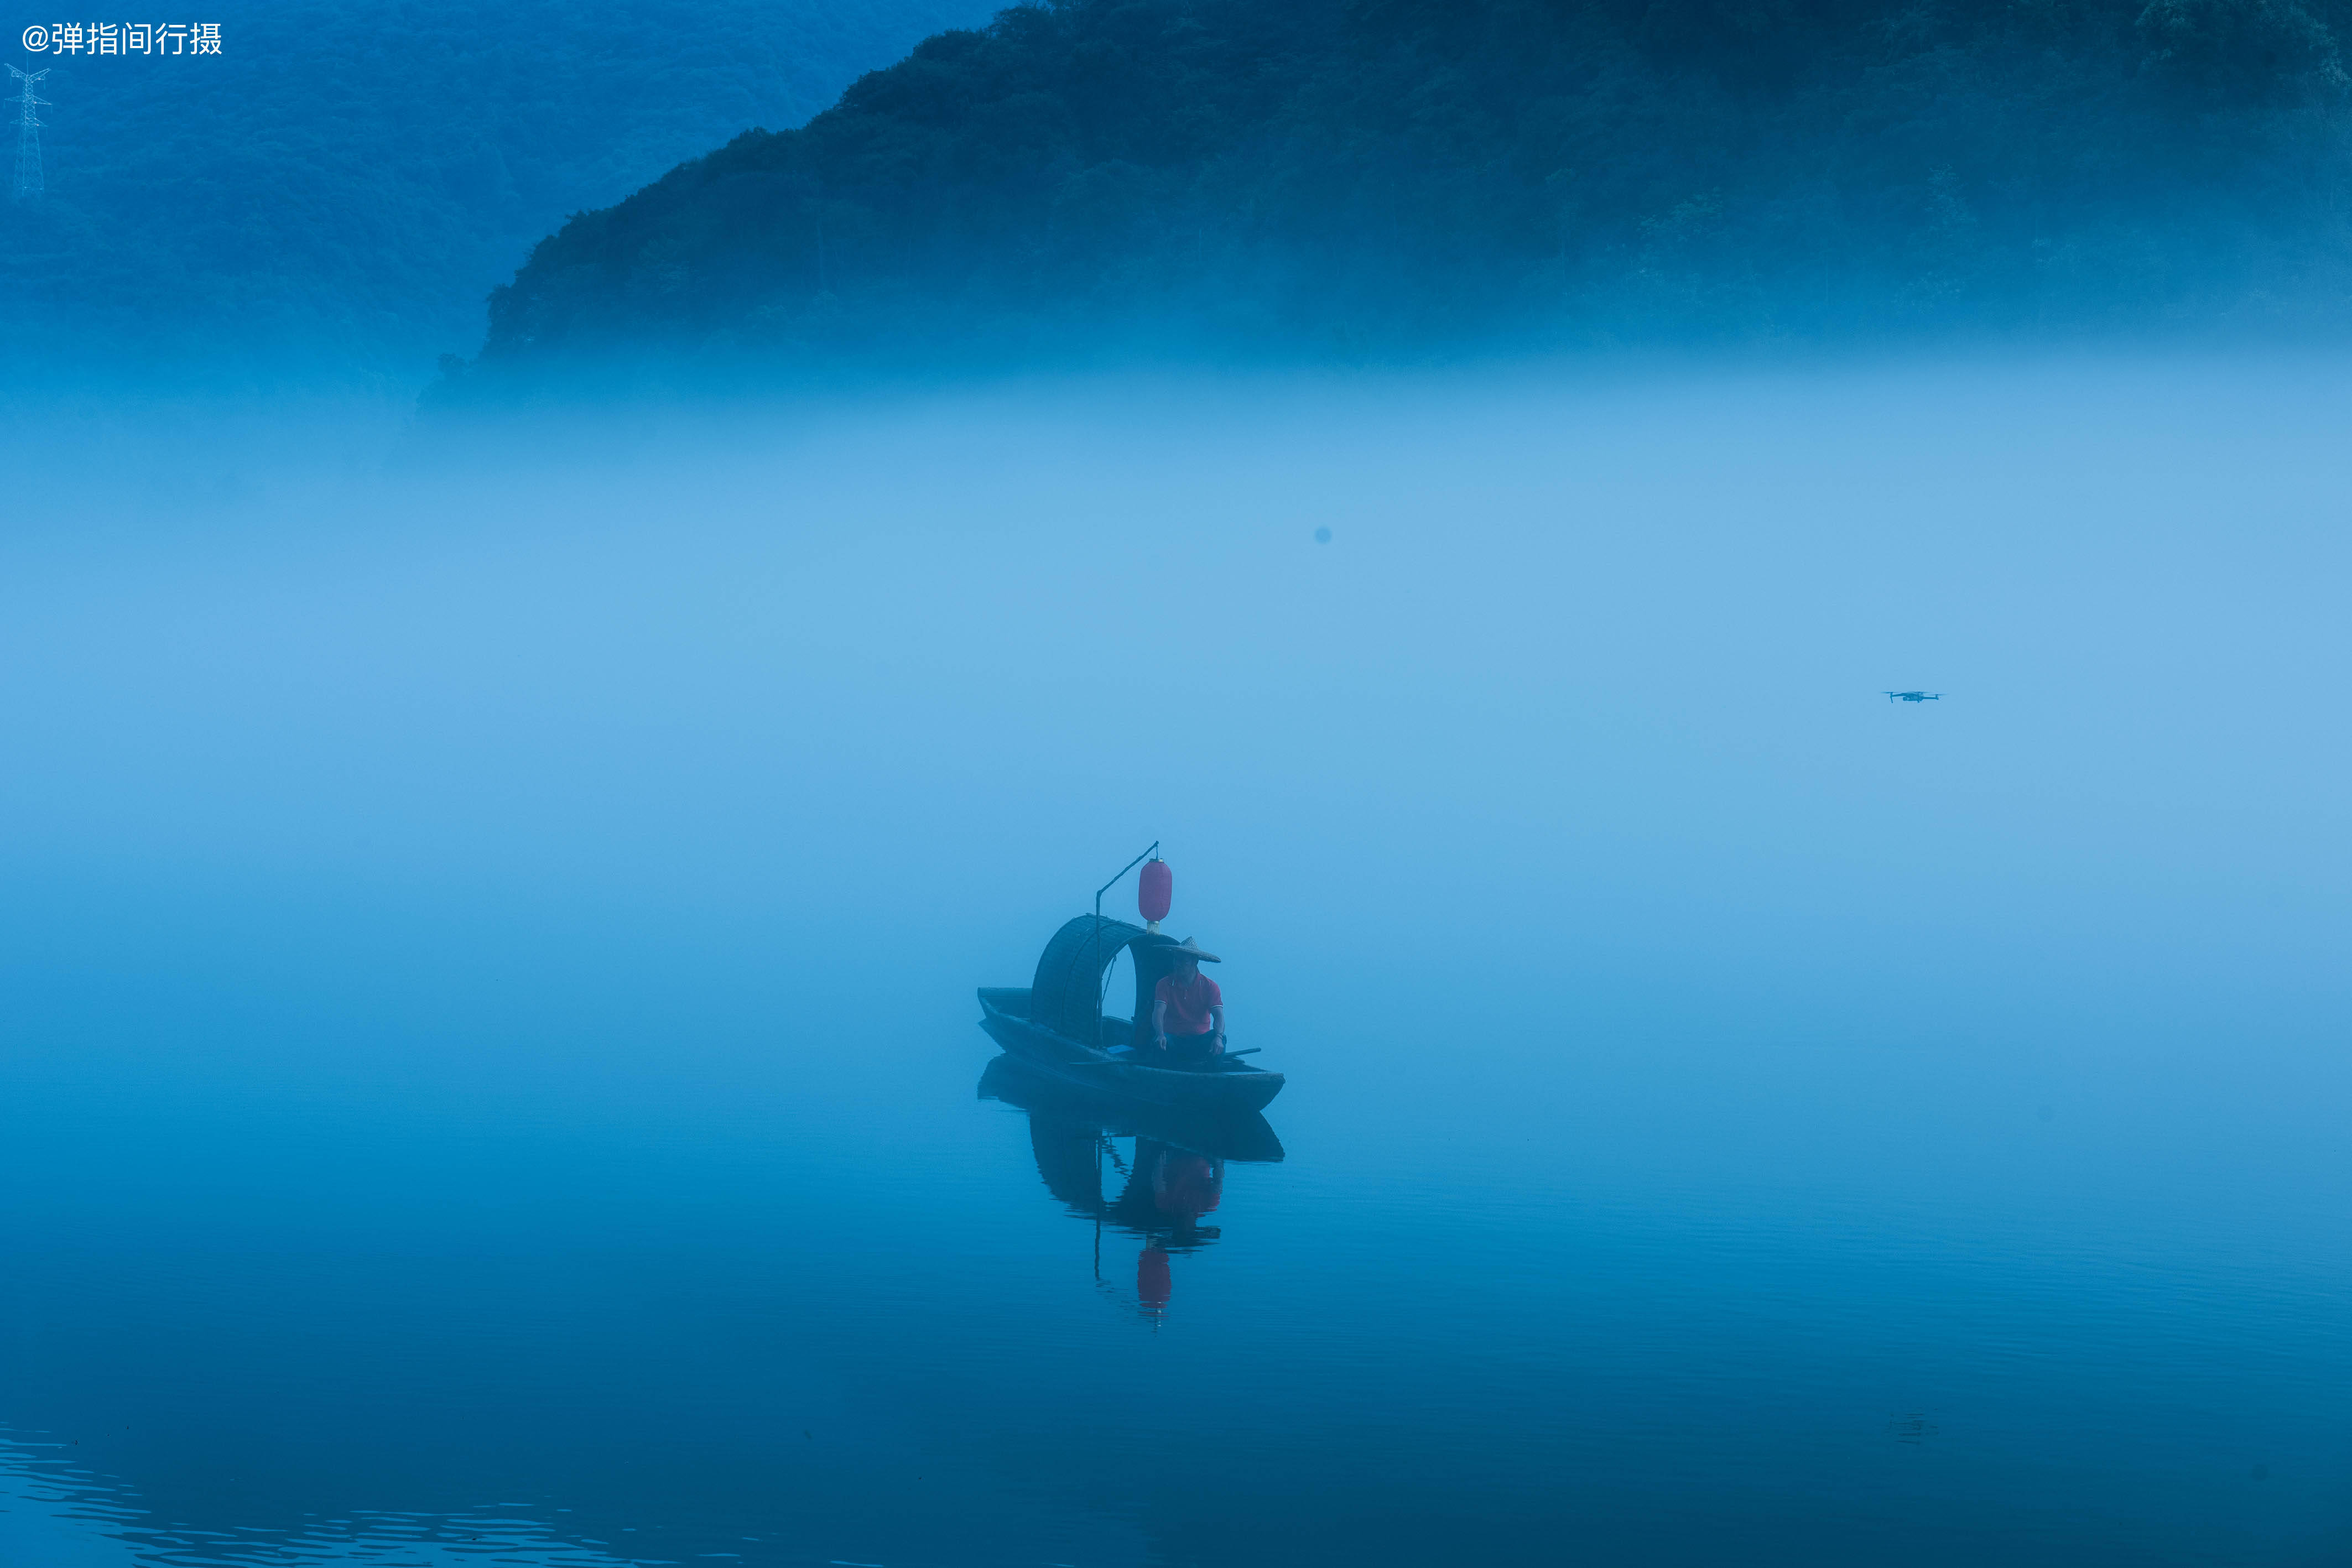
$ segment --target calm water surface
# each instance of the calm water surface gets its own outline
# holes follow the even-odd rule
[[[2326,368],[2199,364],[1916,371],[1638,386],[1041,390],[642,440],[541,466],[466,453],[342,468],[248,431],[220,443],[91,433],[100,478],[49,482],[0,571],[0,697],[10,728],[0,950],[0,1563],[35,1564],[1883,1563],[2322,1564],[2352,1557],[2352,1261],[2347,1261],[2345,734],[2324,688],[2346,673],[2347,377]],[[972,988],[1023,984],[1052,929],[1154,837],[1176,868],[1175,929],[1220,952],[1235,1038],[1291,1078],[1263,1123],[1213,1136],[1064,1102],[991,1066]]]

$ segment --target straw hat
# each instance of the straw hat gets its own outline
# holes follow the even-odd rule
[[[1171,957],[1190,957],[1201,962],[1222,962],[1221,958],[1202,949],[1193,937],[1188,936],[1180,943],[1160,948],[1161,953]]]

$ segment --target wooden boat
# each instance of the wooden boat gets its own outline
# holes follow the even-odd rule
[[[1171,965],[1158,956],[1176,940],[1114,919],[1083,915],[1066,923],[1045,946],[1030,988],[980,988],[983,1029],[1007,1051],[1040,1072],[1078,1088],[1189,1110],[1260,1110],[1282,1090],[1285,1077],[1228,1054],[1189,1065],[1152,1066],[1136,1061],[1131,1020],[1102,1013],[1107,972],[1121,950],[1130,953],[1137,978],[1136,1018],[1148,1018],[1154,987]]]

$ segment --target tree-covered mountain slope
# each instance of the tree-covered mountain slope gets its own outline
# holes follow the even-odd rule
[[[34,200],[0,200],[0,294],[20,356],[84,362],[129,355],[270,358],[390,367],[411,381],[478,334],[482,299],[565,214],[618,199],[677,162],[753,126],[793,126],[832,101],[845,84],[944,26],[986,19],[985,0],[595,1],[581,6],[527,0],[495,7],[450,0],[401,0],[366,8],[302,0],[233,0],[204,15],[223,26],[218,56],[29,55],[9,37],[11,62],[51,73],[41,84],[46,193]]]
[[[2351,0],[1046,0],[928,40],[800,129],[743,135],[611,208],[573,217],[494,298],[478,377],[618,352],[771,363],[1070,351],[1108,344],[1350,351],[1499,338],[1592,342],[1694,333],[1813,333],[1987,321],[2022,325],[2335,312],[2347,282],[2347,76],[2341,51]]]

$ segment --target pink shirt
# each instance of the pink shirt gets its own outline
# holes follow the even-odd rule
[[[1172,1036],[1193,1036],[1207,1033],[1213,1028],[1209,1009],[1222,1005],[1222,994],[1216,983],[1204,975],[1196,974],[1188,980],[1180,980],[1174,974],[1161,977],[1155,988],[1155,998],[1165,1005],[1165,1032]]]

